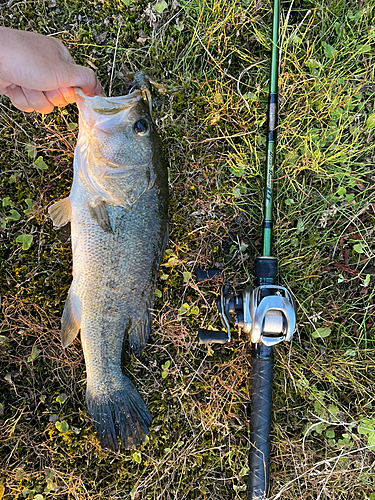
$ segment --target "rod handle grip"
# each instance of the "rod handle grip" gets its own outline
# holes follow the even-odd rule
[[[262,500],[268,499],[269,489],[269,471],[271,416],[272,402],[273,360],[272,347],[268,357],[252,357],[251,407],[250,428],[249,480],[248,481],[248,500]]]

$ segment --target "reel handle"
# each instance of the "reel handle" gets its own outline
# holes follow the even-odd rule
[[[228,336],[226,332],[222,331],[216,331],[199,328],[198,330],[198,334],[197,338],[199,344],[207,344],[211,343],[222,344],[226,344],[228,341]]]

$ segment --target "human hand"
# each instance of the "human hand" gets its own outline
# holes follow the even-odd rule
[[[9,97],[15,107],[26,112],[37,111],[43,113],[51,113],[55,106],[63,107],[76,101],[73,87],[80,87],[87,95],[96,95],[100,93],[102,87],[91,69],[76,64],[68,50],[61,42],[54,38],[41,35],[36,33],[0,27],[0,93]]]

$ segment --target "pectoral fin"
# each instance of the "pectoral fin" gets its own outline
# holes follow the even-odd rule
[[[81,302],[78,296],[75,295],[70,288],[67,299],[65,303],[61,324],[61,339],[63,348],[65,348],[72,343],[78,334],[80,328],[81,316]]]
[[[106,202],[102,201],[90,201],[89,206],[90,214],[93,220],[96,220],[101,229],[108,233],[113,233],[108,214]]]
[[[71,221],[71,205],[69,197],[68,197],[55,203],[48,208],[48,212],[53,222],[54,228],[58,228],[62,227]]]

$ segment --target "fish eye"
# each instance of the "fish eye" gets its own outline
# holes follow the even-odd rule
[[[149,126],[146,120],[142,119],[140,119],[134,124],[133,129],[136,134],[143,135],[148,131]]]

